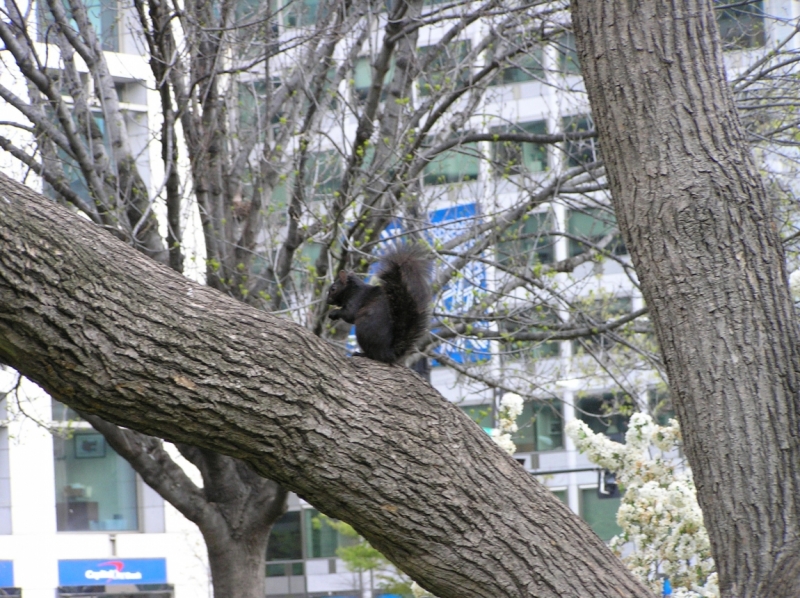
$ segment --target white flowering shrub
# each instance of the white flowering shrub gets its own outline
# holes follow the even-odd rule
[[[512,435],[519,430],[515,420],[522,414],[523,406],[523,400],[521,396],[515,393],[506,393],[501,400],[498,416],[498,427],[492,430],[491,435],[492,439],[504,450],[512,455],[516,452],[516,446],[512,440]]]
[[[704,525],[690,470],[677,471],[674,460],[666,454],[680,445],[680,434],[677,422],[671,419],[669,426],[657,426],[649,415],[637,412],[631,418],[624,445],[593,432],[583,421],[573,420],[566,427],[566,432],[574,441],[578,450],[600,467],[616,473],[618,482],[625,490],[617,516],[617,522],[624,532],[611,540],[610,546],[620,557],[623,546],[630,543],[634,551],[623,558],[628,568],[657,594],[661,596],[662,576],[669,578],[673,591],[672,598],[710,598],[719,596],[715,567],[711,555],[708,535]]]

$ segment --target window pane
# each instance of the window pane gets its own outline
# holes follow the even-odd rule
[[[593,530],[603,541],[608,542],[616,535],[623,533],[616,521],[616,516],[621,502],[621,498],[599,498],[596,487],[587,489],[581,489],[580,497],[581,515]]]
[[[427,96],[444,88],[452,88],[465,83],[469,80],[470,70],[469,65],[464,65],[464,60],[469,52],[470,46],[469,42],[465,40],[451,43],[440,50],[435,46],[425,46],[418,49],[420,61],[424,61],[429,53],[438,52],[435,57],[420,76],[419,88],[421,96]]]
[[[593,162],[599,159],[599,154],[596,139],[590,138],[578,140],[567,140],[564,147],[568,167],[574,167]],[[593,129],[593,124],[590,118],[586,116],[570,116],[562,118],[562,128],[564,132],[572,133],[577,132],[589,131]]]
[[[368,57],[359,57],[356,62],[353,75],[354,80],[353,84],[356,97],[358,100],[363,102],[367,98],[372,82],[372,60]],[[386,87],[393,78],[395,67],[394,59],[392,59],[385,75],[380,100],[384,102],[386,95]]]
[[[509,267],[532,267],[537,263],[548,264],[554,262],[554,239],[545,233],[552,229],[552,215],[549,211],[525,215],[521,221],[507,230],[497,244],[498,261],[503,265]]]
[[[545,75],[543,64],[543,49],[540,45],[519,53],[508,60],[510,65],[502,69],[497,77],[492,81],[491,85],[502,84],[509,84],[535,80],[542,80]]]
[[[715,6],[719,7],[716,12],[718,26],[724,50],[731,50],[753,48],[763,46],[766,40],[764,21],[763,0],[740,1],[732,0],[714,0]]]
[[[613,297],[604,299],[597,299],[588,306],[583,313],[576,313],[574,321],[580,323],[593,325],[598,321],[605,321],[632,313],[632,301],[630,297]],[[613,335],[602,333],[587,336],[573,341],[573,354],[577,355],[582,353],[589,352],[597,353],[611,349],[617,342]]]
[[[630,397],[622,393],[604,393],[599,395],[589,396],[580,398],[577,403],[577,417],[586,423],[593,432],[605,435],[612,440],[624,443],[629,421],[633,408],[633,403]]]
[[[558,63],[561,74],[580,74],[580,67],[574,34],[570,33],[566,33],[558,38],[556,43],[558,54]]]
[[[281,577],[288,576],[287,563],[268,563],[266,566],[266,577]]]
[[[563,504],[568,505],[568,491],[565,489],[561,489],[559,490],[552,490],[552,492]]]
[[[432,185],[471,181],[478,179],[480,170],[480,151],[477,143],[467,143],[441,153],[434,157],[424,168],[423,181],[425,185]]]
[[[542,144],[523,143],[512,141],[497,141],[492,143],[492,156],[495,172],[498,176],[513,174],[519,174],[523,172],[540,172],[547,169],[547,146]],[[548,129],[544,120],[490,128],[490,132],[494,134],[511,133],[526,133],[535,135],[546,134]]]
[[[288,511],[277,520],[272,529],[269,537],[267,549],[267,561],[284,560],[301,560],[303,556],[301,534],[301,513],[298,511]]]
[[[369,57],[361,57],[357,59],[354,70],[354,87],[360,99],[365,99],[371,85],[371,62]]]
[[[84,421],[76,412],[66,405],[52,398],[51,410],[52,408],[52,420],[57,422],[76,421]]]
[[[326,11],[320,11],[320,0],[289,0],[285,3],[284,24],[288,27],[302,27],[314,25],[318,19],[324,19],[326,15]]]
[[[523,404],[523,413],[517,418],[518,431],[512,435],[512,440],[516,444],[518,452],[536,452],[553,450],[563,448],[563,430],[560,403],[551,402],[527,401]]]
[[[338,536],[338,532],[332,527],[319,518],[321,513],[314,509],[305,509],[303,513],[307,542],[307,558],[313,558],[332,557],[336,556],[336,551],[339,545]]]
[[[85,5],[88,19],[100,41],[102,50],[119,52],[118,4],[116,0],[87,0]],[[38,41],[54,43],[53,30],[54,20],[46,2],[38,2],[37,6],[38,20]],[[67,16],[70,17],[71,13],[68,2],[64,0],[64,6]],[[79,30],[74,20],[70,20],[73,30]]]
[[[651,414],[655,422],[661,426],[667,426],[670,419],[677,418],[667,389],[651,388],[648,391],[648,402]]]
[[[555,312],[540,305],[529,310],[515,312],[513,316],[509,316],[501,325],[501,332],[511,335],[519,331],[528,331],[536,333],[546,333],[558,325],[561,321],[559,317]],[[508,337],[500,342],[502,351],[512,359],[533,360],[558,357],[560,353],[560,341],[554,340],[533,341],[515,340]]]
[[[468,416],[480,426],[485,429],[494,427],[494,418],[493,407],[490,403],[485,405],[463,406],[460,407]]]
[[[113,170],[114,164],[114,158],[106,131],[105,122],[103,115],[94,113],[88,128],[79,123],[77,118],[73,118],[77,130],[81,136],[82,140],[90,154],[94,151],[92,147],[101,139],[111,163]],[[68,185],[77,195],[91,204],[93,201],[85,178],[77,162],[67,155],[65,151],[59,147],[56,151],[56,155],[62,166]],[[44,187],[45,196],[55,197],[56,193],[50,185],[45,182]],[[46,109],[49,118],[55,122],[56,118],[54,113],[48,109]]]
[[[611,231],[616,227],[616,218],[610,211],[599,208],[587,208],[582,210],[569,210],[567,217],[567,228],[569,234],[585,239],[588,243],[597,244]],[[620,234],[616,233],[605,249],[615,255],[624,255],[628,253]],[[571,258],[589,249],[587,245],[578,239],[569,238],[569,252]]]
[[[304,181],[309,188],[307,198],[313,201],[324,199],[341,187],[342,168],[339,154],[335,149],[317,152],[309,152],[306,157],[304,177]]]
[[[102,50],[109,51],[119,52],[118,5],[116,0],[88,0],[86,7],[89,18],[95,30],[99,34]]]
[[[55,481],[56,492],[57,526],[58,531],[103,531],[138,530],[138,513],[136,477],[132,467],[110,447],[106,443],[102,435],[93,431],[81,430],[75,432],[72,438],[54,437]]]

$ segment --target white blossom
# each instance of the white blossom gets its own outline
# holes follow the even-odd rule
[[[498,428],[492,430],[491,435],[492,439],[504,450],[512,455],[516,452],[516,446],[510,437],[518,431],[516,420],[522,412],[524,403],[523,398],[519,395],[515,393],[506,393],[500,401],[500,407],[498,415]]]
[[[501,411],[505,411],[510,419],[516,419],[522,413],[524,402],[522,397],[515,393],[505,393],[500,403]]]
[[[493,429],[491,432],[491,437],[503,450],[512,455],[516,452],[516,446],[511,438],[511,434],[505,433],[500,429]]]
[[[669,578],[673,589],[673,598],[715,598],[720,595],[707,532],[704,526],[690,470],[677,471],[673,459],[666,454],[680,445],[680,434],[677,422],[672,419],[667,426],[657,426],[647,414],[637,413],[631,417],[624,445],[613,441],[601,434],[596,434],[581,420],[572,420],[565,429],[580,452],[585,453],[590,461],[617,474],[617,480],[625,490],[617,516],[617,522],[624,531],[612,539],[610,545],[619,555],[624,545],[631,544],[634,551],[623,559],[629,569],[655,592],[660,593],[663,575]]]

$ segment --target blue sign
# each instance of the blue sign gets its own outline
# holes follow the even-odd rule
[[[13,561],[7,560],[0,560],[0,587],[14,587],[13,565]]]
[[[487,285],[487,266],[477,260],[472,260],[461,269],[459,276],[453,277],[441,291],[437,311],[458,315],[469,313],[484,298]],[[477,205],[473,203],[459,205],[434,211],[429,214],[432,227],[430,233],[432,245],[446,243],[460,237],[464,237],[464,242],[451,250],[458,252],[466,252],[475,244],[475,237],[468,234],[470,230],[480,219],[477,214]],[[435,352],[446,355],[458,364],[485,362],[491,358],[490,343],[487,341],[458,337],[444,342]],[[488,327],[488,322],[477,321],[474,326],[482,328]],[[458,257],[449,257],[448,261],[455,262]]]
[[[127,558],[123,559],[114,558],[108,559],[73,560],[58,560],[59,586],[92,585],[147,584],[158,583],[167,583],[166,562],[164,558],[147,559]]]

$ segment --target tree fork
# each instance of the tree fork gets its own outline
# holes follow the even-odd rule
[[[173,441],[190,443],[248,461],[256,470],[299,494],[322,512],[346,521],[416,580],[442,598],[650,596],[592,531],[506,454],[472,421],[411,371],[362,359],[344,359],[334,348],[297,325],[249,307],[160,266],[54,203],[0,174],[0,359],[19,370],[66,404],[124,426]]]
[[[651,0],[573,0],[572,12],[582,70],[595,121],[620,229],[630,252],[657,333],[717,567],[722,596],[786,598],[800,597],[800,396],[798,328],[788,288],[783,250],[775,227],[775,215],[746,141],[723,70],[722,51],[710,0],[694,0],[666,3]]]

